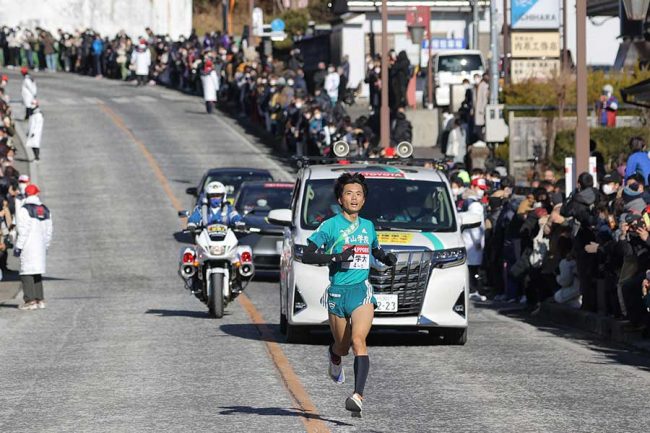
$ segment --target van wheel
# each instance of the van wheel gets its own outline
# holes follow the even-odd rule
[[[305,341],[309,337],[310,333],[309,328],[305,326],[299,326],[291,325],[287,323],[286,330],[286,341],[289,343],[301,343]]]

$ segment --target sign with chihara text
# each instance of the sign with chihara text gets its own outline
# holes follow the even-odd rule
[[[560,0],[511,0],[511,29],[558,29],[560,24]]]
[[[512,57],[517,58],[538,58],[543,57],[550,58],[559,57],[560,53],[560,37],[559,32],[513,32],[511,35],[511,48]]]

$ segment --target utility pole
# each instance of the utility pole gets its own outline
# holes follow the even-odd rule
[[[570,66],[569,61],[568,47],[567,36],[567,0],[563,0],[562,7],[562,65],[561,70],[566,74]]]
[[[508,22],[509,13],[507,5],[508,0],[503,0],[503,25],[502,29],[503,39],[503,47],[504,51],[503,56],[503,62],[502,66],[504,73],[504,83],[509,85],[510,79],[510,55],[511,51],[510,38],[510,28]]]
[[[587,87],[586,48],[586,22],[587,18],[586,9],[586,0],[576,0],[576,72],[577,94],[577,122],[575,135],[576,157],[576,173],[589,172],[589,137]]]
[[[498,104],[498,99],[499,78],[498,65],[499,54],[498,43],[498,37],[499,33],[497,27],[497,11],[496,0],[490,1],[490,40],[491,38],[490,47],[491,51],[490,72],[490,104]]]
[[[473,17],[472,34],[471,49],[475,50],[479,50],[478,44],[479,46],[479,9],[478,0],[472,0],[472,9]]]
[[[253,45],[254,38],[253,31],[254,23],[253,16],[254,4],[254,0],[249,0],[249,24],[248,43],[248,47],[254,46]]]
[[[427,31],[428,49],[427,76],[427,110],[433,110],[433,89],[432,66],[432,52],[431,29],[431,9],[429,6],[427,17]]]
[[[228,34],[230,30],[228,26],[229,24],[229,4],[230,0],[222,0],[222,4],[223,26],[223,30],[224,34]]]
[[[382,34],[381,39],[382,43],[381,74],[381,99],[380,122],[380,147],[389,147],[390,143],[390,130],[389,101],[388,94],[389,90],[388,67],[388,37],[387,33],[388,15],[387,0],[382,0],[381,12],[382,24]]]

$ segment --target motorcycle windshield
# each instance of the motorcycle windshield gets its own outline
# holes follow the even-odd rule
[[[216,241],[224,239],[227,233],[228,227],[222,224],[212,224],[207,226],[207,231],[210,239]]]

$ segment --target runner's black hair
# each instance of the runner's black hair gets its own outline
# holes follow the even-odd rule
[[[352,184],[359,184],[363,187],[364,197],[367,197],[368,192],[368,188],[363,175],[359,173],[349,174],[351,173],[343,173],[336,181],[334,187],[334,192],[337,199],[341,199],[345,185]]]

